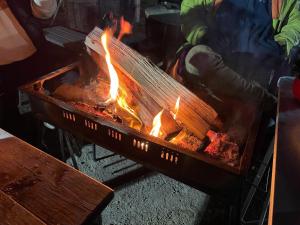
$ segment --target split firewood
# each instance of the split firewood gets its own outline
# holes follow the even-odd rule
[[[201,140],[205,139],[207,131],[213,127],[221,128],[222,124],[218,119],[218,115],[214,109],[186,88],[164,72],[154,65],[150,63],[147,59],[121,42],[113,38],[110,41],[109,47],[113,65],[120,71],[121,71],[131,80],[153,99],[156,104],[160,106],[161,109],[172,109],[179,95],[182,98],[181,105],[182,110],[179,111],[178,118]],[[105,55],[104,50],[100,42],[100,38],[103,33],[102,29],[96,28],[87,36],[85,43],[92,53],[93,50],[103,57]]]
[[[121,71],[117,68],[115,68],[117,72],[119,80],[119,86],[120,84],[119,92],[120,96],[126,96],[126,101],[128,105],[136,110],[136,112],[146,128],[152,127],[152,122],[154,117],[162,108],[150,97],[148,93],[143,90],[140,86],[130,79]],[[105,60],[101,57],[96,57],[98,58],[92,57],[99,61],[99,68],[102,74],[108,74],[107,65],[106,67]]]
[[[196,151],[200,149],[203,144],[203,141],[202,141],[190,132],[185,128],[183,128],[177,136],[172,139],[171,140],[170,142],[177,145],[177,146],[187,150],[194,151]]]
[[[127,126],[137,130],[140,131],[141,131],[144,126],[143,122],[140,118],[139,116],[139,112],[135,106],[131,104],[130,107],[128,104],[128,107],[120,107],[123,105],[120,105],[117,101],[114,106],[115,108],[114,114],[115,114],[122,119],[122,123]]]
[[[174,119],[170,112],[166,110],[163,110],[161,118],[161,124],[162,122],[161,129],[162,133],[164,134],[164,138],[165,138],[173,134],[179,133],[181,129],[182,129]]]

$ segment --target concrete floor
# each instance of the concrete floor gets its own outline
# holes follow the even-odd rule
[[[102,214],[102,221],[103,225],[179,225],[195,225],[199,224],[208,202],[209,196],[204,193],[194,189],[159,173],[154,172],[133,182],[125,184],[119,187],[115,191],[115,195],[113,199]],[[117,155],[108,158],[97,162],[93,161],[91,144],[82,148],[82,154],[77,160],[80,170],[86,174],[102,182],[121,175],[140,166],[129,160]],[[112,154],[111,152],[102,148],[97,146],[97,157],[101,157]],[[67,163],[72,164],[70,158]],[[131,168],[123,169],[129,166]]]

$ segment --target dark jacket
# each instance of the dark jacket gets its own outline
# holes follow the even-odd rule
[[[182,30],[188,42],[193,45],[198,44],[208,31],[210,23],[213,20],[217,10],[214,5],[215,0],[183,0],[181,7],[182,25]],[[293,47],[299,45],[300,37],[300,5],[299,0],[283,0],[281,6],[278,17],[273,20],[274,38],[276,42],[284,48],[286,56],[288,55]],[[273,0],[272,4],[279,1]]]
[[[46,41],[43,35],[42,28],[50,22],[48,21],[35,18],[32,14],[30,2],[30,0],[6,0],[8,5],[15,16],[30,38],[37,49],[39,49],[45,42]]]

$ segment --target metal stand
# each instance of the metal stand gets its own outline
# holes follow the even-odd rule
[[[115,189],[125,184],[133,181],[139,178],[148,174],[152,173],[152,171],[144,167],[140,167],[138,168],[128,172],[127,173],[103,182],[107,185]],[[95,144],[93,144],[93,159],[95,162],[103,160],[112,157],[119,155],[115,153],[110,154],[97,158],[97,149]],[[123,170],[128,169],[137,165],[137,163],[133,163],[133,164],[124,167],[118,170],[113,171],[112,175],[114,175]],[[119,163],[125,161],[123,160],[127,160],[126,158],[122,158],[120,159],[115,161],[109,164],[103,166],[103,170],[104,169],[108,167]]]
[[[59,140],[60,148],[61,157],[62,161],[64,161],[65,163],[66,159],[64,145],[63,135],[63,131],[60,129],[58,129]]]
[[[100,161],[104,159],[112,157],[116,155],[118,155],[114,153],[98,158],[97,157],[96,152],[97,148],[96,150],[96,145],[94,144],[92,144],[93,148],[93,159],[96,163],[96,161]]]
[[[246,197],[241,213],[241,224],[245,225],[252,224],[256,224],[260,225],[264,224],[269,204],[269,185],[268,185],[270,169],[270,163],[273,155],[274,143],[274,139],[273,139],[267,151],[263,160],[253,181],[251,184],[251,187]],[[267,194],[262,211],[258,220],[254,220],[248,221],[246,219],[246,215],[249,208],[253,200],[255,195],[258,191],[262,192],[267,193]],[[267,173],[267,181],[264,187],[265,188],[260,188],[259,186],[266,171]]]
[[[77,160],[76,160],[74,152],[72,147],[69,133],[62,130],[63,129],[58,129],[59,136],[60,150],[62,156],[62,160],[64,161],[66,160],[65,153],[65,143],[67,148],[66,148],[69,153],[72,160],[73,166],[75,169],[79,170]],[[64,141],[65,139],[65,142]]]
[[[263,225],[265,221],[267,214],[268,208],[269,210],[270,198],[270,193],[268,193],[268,194],[265,201],[262,212],[260,216],[258,225]]]

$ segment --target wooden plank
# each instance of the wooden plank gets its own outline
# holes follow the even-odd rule
[[[300,196],[299,192],[300,186],[300,166],[299,162],[300,158],[300,144],[299,140],[300,132],[300,107],[299,103],[295,98],[293,94],[293,87],[294,77],[281,77],[278,83],[278,98],[276,127],[274,149],[272,169],[272,175],[270,197],[269,217],[268,224],[277,225],[290,225],[299,224],[300,218],[300,201],[299,203]]]
[[[112,59],[112,63],[128,77],[135,82],[164,109],[172,109],[174,106],[178,96],[181,97],[180,109],[177,118],[185,124],[185,126],[201,139],[202,139],[206,136],[206,132],[214,127],[220,128],[222,125],[219,120],[217,112],[210,106],[200,99],[194,94],[163,71],[154,65],[153,65],[144,57],[121,42],[112,37],[109,47]],[[104,57],[104,51],[100,42],[100,38],[103,33],[102,29],[96,28],[87,36],[85,43],[88,47]]]
[[[3,225],[46,225],[46,224],[19,204],[7,195],[1,191],[0,192],[0,224]]]
[[[0,179],[0,189],[25,208],[47,224],[74,225],[82,224],[95,210],[107,203],[112,196],[112,190],[104,185],[90,178],[69,166],[42,152],[17,138],[13,137],[0,140],[0,174],[4,179]]]
[[[138,107],[138,113],[140,118],[146,127],[151,129],[147,131],[149,132],[151,130],[152,126],[153,119],[162,109],[162,107],[149,96],[147,92],[146,92],[138,85],[133,81],[127,77],[124,73],[117,68],[116,69],[119,77],[120,87],[124,89],[126,91],[127,95],[127,102],[129,98],[129,102],[128,103],[130,106],[135,105],[137,109]],[[108,74],[108,71],[106,63],[104,58],[100,57],[101,56],[95,54],[94,53],[93,58],[98,64],[100,68],[101,73]]]

